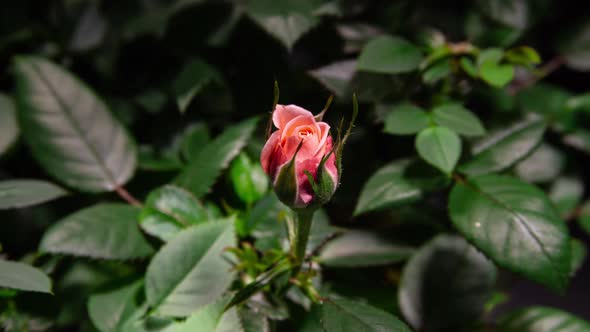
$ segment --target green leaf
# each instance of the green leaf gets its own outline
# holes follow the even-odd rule
[[[556,179],[549,191],[549,197],[554,204],[560,216],[565,219],[574,211],[582,199],[584,188],[583,180],[578,178],[568,177],[563,176]]]
[[[191,227],[181,232],[160,249],[148,266],[146,277],[146,293],[148,302],[158,314],[168,316],[186,316],[203,306],[212,302],[223,294],[230,285],[234,277],[229,263],[221,257],[225,248],[236,245],[234,235],[233,225],[225,220],[216,222],[209,222]]]
[[[172,332],[244,332],[236,307],[233,307],[224,312],[227,300],[223,299],[203,307],[194,313],[184,322],[180,324],[175,328],[170,331]]]
[[[506,51],[504,57],[505,55],[506,60],[514,64],[522,65],[526,67],[531,68],[535,65],[541,63],[541,58],[537,51],[531,47],[525,46],[519,46],[521,47],[514,48]]]
[[[153,191],[149,194],[146,202],[139,216],[140,227],[147,233],[166,241],[170,239],[183,229],[193,225],[199,224],[208,220],[207,212],[199,201],[189,192],[181,188],[171,185],[167,185]]]
[[[467,136],[481,136],[485,134],[485,129],[477,116],[459,104],[450,103],[433,108],[432,113],[434,122],[440,126],[449,128],[459,134]]]
[[[461,57],[460,62],[460,64],[464,71],[470,76],[474,78],[475,78],[479,77],[479,73],[477,68],[474,63],[470,58],[466,57]]]
[[[356,71],[357,64],[357,60],[345,60],[341,61],[335,62],[308,72],[310,76],[311,76],[321,83],[324,87],[333,93],[338,97],[347,97],[350,92],[350,86]]]
[[[561,151],[546,143],[542,143],[537,149],[525,159],[520,162],[516,165],[515,170],[519,177],[528,182],[536,182],[534,183],[548,182],[555,179],[561,172],[565,164],[565,159],[564,155]]]
[[[94,192],[111,191],[127,182],[132,176],[136,166],[136,146],[126,131],[110,112],[104,102],[97,97],[93,91],[71,74],[60,67],[43,58],[28,56],[16,58],[15,65],[19,118],[23,135],[37,161],[52,175],[69,186],[84,191]]]
[[[303,1],[295,0],[276,1],[272,0],[252,0],[248,2],[247,13],[250,18],[264,29],[268,33],[279,41],[290,51],[298,40],[309,31],[320,23],[320,19],[315,15],[314,11],[322,5],[322,1],[316,0]]]
[[[4,287],[12,289],[37,292],[52,293],[52,283],[50,278],[42,271],[32,266],[18,262],[13,262],[0,259],[0,287]]]
[[[367,332],[412,332],[401,320],[389,313],[364,303],[352,301],[347,299],[328,299],[321,305],[316,305],[312,310],[319,321],[319,325],[322,331],[330,332],[334,331],[343,332],[356,332],[360,331]],[[308,330],[312,332],[318,330]]]
[[[527,156],[541,143],[545,128],[544,122],[539,120],[526,120],[508,128],[500,130],[489,135],[473,147],[474,157],[459,167],[459,171],[472,176],[481,175],[494,172],[498,172],[510,167]]]
[[[544,83],[540,83],[532,86],[519,92],[517,96],[517,102],[524,112],[531,112],[541,114],[550,119],[559,119],[564,117],[568,112],[566,110],[566,105],[571,95],[568,91],[560,87]]]
[[[583,230],[585,230],[587,234],[590,234],[590,201],[586,201],[582,207],[578,218],[578,222]]]
[[[500,266],[519,273],[532,280],[536,281],[556,290],[562,290],[567,286],[570,261],[570,247],[567,229],[544,192],[533,186],[507,176],[489,175],[474,179],[469,182],[458,182],[450,194],[449,205],[450,216],[454,225],[466,238]]]
[[[390,36],[381,36],[370,41],[363,49],[358,60],[358,69],[364,71],[388,74],[396,74],[408,72],[418,69],[420,63],[423,57],[419,48],[406,40],[398,37]]]
[[[87,305],[89,317],[96,328],[102,332],[127,332],[129,325],[142,316],[145,312],[147,307],[141,303],[139,295],[143,285],[143,280],[142,280],[114,288],[91,295],[88,301]]]
[[[444,127],[431,127],[421,131],[416,138],[416,148],[418,153],[422,159],[439,169],[446,174],[451,173],[455,167],[461,154],[461,141],[458,135],[453,131]]]
[[[109,203],[103,203],[86,208],[76,212],[55,223],[47,230],[42,239],[39,248],[41,252],[107,259],[132,259],[146,257],[153,254],[153,249],[140,232],[137,222],[139,209],[125,204]]]
[[[240,123],[229,127],[220,135],[204,147],[196,157],[188,164],[180,175],[174,181],[176,184],[189,190],[198,198],[206,194],[214,183],[220,173],[239,152],[245,145],[256,127],[258,118],[251,118]]]
[[[173,90],[176,97],[177,104],[181,113],[185,112],[193,98],[201,92],[205,87],[207,85],[213,82],[220,83],[222,82],[221,74],[213,67],[202,60],[197,58],[192,60],[186,64],[178,75],[173,83]]]
[[[496,273],[495,266],[483,255],[477,250],[471,246],[462,237],[447,235],[440,235],[432,240],[418,251],[405,266],[400,283],[399,298],[400,306],[405,318],[418,331],[458,331],[474,322],[482,314],[485,305],[494,288]]]
[[[51,183],[42,180],[24,179],[14,179],[12,180],[0,181],[0,210],[5,209],[20,208],[43,203],[62,197],[68,194],[65,190]]]
[[[450,60],[445,59],[440,61],[439,61],[425,71],[422,76],[424,82],[428,84],[436,83],[438,81],[444,78],[449,75],[452,71],[452,65]]]
[[[514,311],[503,318],[500,322],[499,327],[501,332],[585,332],[590,331],[590,323],[587,322],[569,313],[554,308],[535,306]]]
[[[385,123],[384,132],[387,133],[397,135],[409,135],[417,133],[428,126],[430,120],[428,115],[422,108],[409,104],[401,104],[393,107],[385,119]]]
[[[154,149],[154,147],[150,145],[140,145],[138,152],[138,167],[142,170],[158,172],[177,171],[182,168],[182,163],[177,156],[177,152],[170,148],[166,148],[159,150]]]
[[[479,73],[481,78],[489,84],[495,87],[503,87],[512,81],[514,77],[514,69],[513,65],[507,64],[502,65],[489,61],[485,61],[479,68]]]
[[[559,49],[561,53],[565,58],[567,66],[575,70],[584,71],[590,71],[590,22],[587,18],[571,31],[565,31],[563,38],[560,38],[560,42]]]
[[[209,131],[205,123],[197,123],[188,127],[184,132],[181,144],[181,152],[184,159],[189,162],[193,160],[210,141],[210,136]]]
[[[232,163],[230,167],[230,175],[233,184],[234,190],[240,199],[245,203],[249,205],[259,200],[264,196],[268,189],[269,183],[268,176],[266,175],[259,162],[252,162],[246,153],[241,153]]]
[[[0,93],[0,156],[6,152],[16,141],[20,133],[20,129],[17,122],[16,115],[16,110],[15,105],[11,97],[7,95]]]
[[[358,231],[349,231],[326,244],[320,254],[319,260],[321,264],[332,267],[360,267],[386,265],[403,261],[414,253],[414,248],[401,244],[397,244],[381,235],[371,232],[356,230]]]
[[[570,243],[571,247],[571,257],[570,272],[570,276],[574,276],[576,273],[583,265],[587,256],[587,250],[585,244],[581,240],[575,239],[571,239]]]

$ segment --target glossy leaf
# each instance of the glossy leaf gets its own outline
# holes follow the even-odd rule
[[[564,177],[556,178],[549,191],[549,196],[561,217],[565,219],[574,211],[582,199],[584,188],[583,180],[579,178],[569,177]]]
[[[315,328],[319,327],[323,331],[356,332],[360,331],[367,332],[409,332],[411,331],[401,320],[389,313],[364,303],[345,299],[328,299],[321,305],[316,305],[313,309],[316,320]],[[319,331],[312,329],[308,331]]]
[[[418,69],[419,65],[422,60],[422,54],[418,47],[407,41],[401,38],[392,36],[381,36],[370,41],[363,49],[358,60],[358,70],[388,74],[396,74],[408,72]]]
[[[335,62],[308,72],[309,74],[335,95],[339,97],[344,97],[349,94],[350,86],[356,71],[357,64],[357,60],[345,60],[343,61]]]
[[[191,227],[181,232],[167,243],[154,257],[148,267],[146,277],[146,293],[148,302],[158,314],[168,316],[187,316],[199,308],[214,301],[229,287],[233,279],[233,273],[230,271],[231,267],[227,261],[223,259],[222,254],[226,247],[235,246],[233,225],[229,222],[218,221],[206,223]]]
[[[565,165],[565,158],[563,153],[554,147],[546,143],[542,143],[533,153],[516,165],[515,170],[520,178],[528,182],[548,182],[555,179],[560,173]]]
[[[16,141],[20,134],[20,130],[19,126],[17,122],[16,110],[14,102],[10,96],[0,93],[0,156],[6,152]]]
[[[76,189],[92,192],[111,191],[128,181],[132,176],[136,166],[136,147],[126,131],[110,112],[107,107],[87,86],[65,70],[49,61],[38,57],[17,57],[15,63],[19,117],[23,135],[38,162],[55,178]]]
[[[545,129],[545,125],[542,121],[536,120],[527,120],[489,135],[476,145],[473,150],[474,154],[473,158],[459,167],[460,171],[469,175],[473,176],[502,171],[528,156],[541,142]]]
[[[0,259],[0,287],[3,287],[17,290],[50,293],[52,292],[52,283],[50,278],[42,271],[34,267],[24,263],[8,261]]]
[[[569,313],[553,308],[535,306],[514,311],[503,318],[499,325],[502,332],[585,332],[590,331],[590,323],[587,322]]]
[[[344,234],[329,242],[325,245],[320,254],[319,259],[321,264],[332,267],[360,267],[386,265],[403,261],[412,255],[415,250],[409,246],[395,243],[383,236],[375,233],[364,231],[349,231]]]
[[[460,237],[447,235],[440,235],[421,248],[411,259],[404,268],[400,285],[399,300],[401,310],[407,320],[417,331],[458,331],[474,322],[482,313],[485,305],[493,290],[496,276],[495,266],[486,257]]]
[[[253,0],[248,2],[247,13],[250,17],[268,33],[281,42],[287,49],[291,50],[296,42],[309,31],[320,23],[320,19],[313,12],[321,6],[321,1],[315,0],[306,1],[288,0],[279,2],[271,0]]]
[[[5,209],[20,208],[43,203],[62,197],[68,194],[65,190],[49,182],[40,180],[26,179],[14,179],[12,180],[0,181],[0,210]]]
[[[42,239],[39,248],[41,252],[108,259],[132,259],[146,257],[153,253],[153,249],[140,232],[137,222],[139,209],[128,205],[112,203],[106,204],[102,203],[83,209],[68,216],[54,224],[47,230]]]
[[[189,190],[198,198],[207,193],[221,172],[239,152],[246,144],[255,129],[258,119],[252,118],[227,128],[224,132],[204,147],[196,157],[188,164],[180,175],[175,180],[176,184]]]
[[[416,148],[418,153],[422,159],[439,169],[445,173],[449,173],[453,171],[459,159],[462,147],[460,138],[455,132],[445,127],[431,127],[421,131],[416,138]]]
[[[387,133],[397,135],[408,135],[417,133],[428,126],[430,119],[427,113],[419,107],[409,104],[399,104],[401,105],[394,106],[385,119],[385,123],[384,132]]]
[[[235,306],[224,312],[226,301],[223,299],[203,307],[191,315],[188,319],[171,330],[171,332],[191,332],[195,331],[204,332],[244,332]]]
[[[230,175],[235,192],[242,201],[247,204],[251,204],[262,198],[267,191],[269,184],[268,177],[258,162],[254,162],[244,153],[242,153],[235,158],[230,167]]]
[[[471,112],[459,104],[444,104],[433,109],[432,112],[434,122],[440,126],[446,127],[454,131],[459,134],[467,136],[481,136],[485,134],[485,130],[480,120]]]
[[[458,182],[452,191],[449,202],[450,217],[455,226],[466,238],[500,266],[516,272],[556,290],[562,290],[567,286],[570,261],[570,251],[569,236],[564,223],[545,194],[537,188],[507,176],[488,175],[474,179],[469,182]]]
[[[193,98],[201,92],[205,87],[207,85],[213,82],[220,83],[222,82],[221,74],[213,67],[200,59],[193,59],[184,66],[176,78],[173,84],[173,88],[177,104],[181,113],[185,113]]]
[[[96,328],[102,332],[127,332],[130,324],[131,324],[145,313],[147,307],[141,303],[138,295],[142,289],[143,281],[141,280],[129,284],[97,293],[90,296],[87,305],[89,317]]]

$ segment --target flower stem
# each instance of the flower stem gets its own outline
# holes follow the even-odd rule
[[[291,234],[291,254],[295,259],[295,263],[293,273],[294,276],[298,273],[300,268],[303,263],[305,256],[307,244],[312,223],[313,212],[305,211],[297,211],[297,216]]]

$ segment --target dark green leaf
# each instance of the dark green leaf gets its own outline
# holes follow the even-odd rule
[[[262,314],[254,311],[244,307],[238,309],[238,315],[244,332],[269,332],[271,331],[269,322],[267,318]]]
[[[459,134],[467,136],[480,136],[485,134],[485,130],[479,118],[460,104],[453,104],[446,104],[436,107],[432,110],[433,120],[440,126],[446,127],[454,131]]]
[[[344,97],[348,95],[351,83],[356,72],[357,62],[356,60],[345,60],[343,61],[335,62],[311,71],[309,71],[309,76],[310,75],[317,80],[330,91],[339,97]]]
[[[561,217],[565,219],[574,211],[580,202],[581,202],[584,190],[583,180],[578,178],[568,177],[558,177],[552,185],[549,192],[549,196]]]
[[[7,95],[0,93],[0,156],[8,150],[16,141],[20,133],[20,129],[17,122],[16,117],[16,112],[15,105],[11,97]]]
[[[421,131],[416,138],[416,148],[418,153],[422,159],[439,169],[446,174],[451,173],[455,167],[460,157],[462,148],[459,136],[453,131],[445,127],[431,127]]]
[[[522,110],[526,112],[531,112],[541,114],[551,119],[562,118],[566,113],[566,104],[571,95],[569,92],[557,86],[544,83],[540,83],[518,92],[517,101]]]
[[[184,159],[189,162],[193,160],[209,142],[210,138],[209,131],[207,127],[204,123],[198,123],[188,127],[185,131],[182,139],[181,146],[181,152]]]
[[[528,182],[547,182],[556,178],[560,173],[565,165],[565,157],[561,151],[546,143],[542,143],[531,155],[517,164],[515,170],[520,178]]]
[[[586,234],[590,234],[590,201],[586,201],[582,207],[581,210],[580,214],[578,218],[579,225],[588,233]]]
[[[266,175],[259,162],[252,162],[246,153],[241,153],[232,163],[230,169],[230,174],[235,192],[242,201],[248,205],[252,204],[262,198],[268,189],[269,183],[268,176]]]
[[[587,250],[585,244],[581,240],[575,239],[571,239],[570,243],[571,247],[571,257],[570,272],[570,276],[574,276],[576,273],[583,265],[587,256]]]
[[[417,133],[428,126],[430,120],[428,115],[422,108],[409,104],[400,104],[395,106],[394,106],[385,119],[385,123],[384,132],[396,135],[409,135]]]
[[[570,264],[569,236],[564,223],[545,194],[537,188],[507,176],[489,175],[477,178],[469,182],[459,182],[452,190],[449,202],[450,217],[454,225],[465,237],[499,265],[516,272],[556,290],[563,290],[567,284]]]
[[[201,92],[205,86],[212,82],[221,83],[222,79],[221,74],[213,67],[200,59],[194,59],[185,65],[177,77],[173,84],[174,93],[176,97],[176,101],[181,113],[185,112],[193,98]]]
[[[451,61],[449,60],[442,60],[437,62],[423,73],[423,81],[426,83],[434,83],[442,79],[450,74],[452,70]]]
[[[5,209],[20,208],[43,203],[65,196],[68,193],[63,189],[51,183],[41,180],[21,179],[0,181],[0,210]]]
[[[320,254],[320,262],[324,265],[334,267],[356,267],[386,265],[403,261],[413,254],[414,248],[401,244],[397,244],[383,236],[375,233],[364,231],[349,231],[326,244]]]
[[[223,299],[213,303],[212,303],[203,307],[194,313],[184,322],[172,328],[170,332],[244,332],[236,307],[233,307],[224,312],[226,301]]]
[[[147,233],[163,240],[167,241],[174,236],[181,230],[190,226],[202,223],[208,220],[207,213],[201,203],[189,192],[181,188],[171,185],[167,185],[151,192],[148,197],[139,217],[140,227]]]
[[[246,144],[255,129],[258,119],[252,118],[227,128],[224,132],[204,147],[196,157],[188,164],[184,170],[175,180],[176,184],[189,190],[198,198],[206,194],[214,183],[220,173],[239,152]]]
[[[89,316],[92,322],[97,329],[102,332],[128,332],[131,324],[145,313],[147,307],[139,302],[138,295],[142,289],[143,281],[141,280],[136,282],[98,293],[94,294],[89,298],[87,306]]]
[[[560,47],[561,54],[565,57],[567,65],[573,69],[582,71],[586,71],[590,70],[590,21],[586,18],[583,22],[572,31],[568,31],[564,38],[560,38],[561,43]]]
[[[495,266],[484,256],[459,236],[440,235],[421,248],[411,259],[404,269],[400,285],[399,298],[401,310],[407,320],[417,331],[458,331],[474,322],[482,313],[487,300],[493,291],[496,275]]]
[[[39,248],[41,252],[108,259],[131,259],[145,257],[152,254],[153,250],[141,233],[137,224],[139,209],[128,205],[112,203],[108,204],[100,204],[89,207],[74,213],[57,222],[48,229],[42,238]]]
[[[50,278],[42,271],[32,266],[18,262],[13,262],[0,259],[0,287],[4,287],[12,289],[37,292],[50,293],[52,292],[52,283]]]
[[[478,143],[473,149],[474,157],[459,167],[460,171],[472,176],[481,175],[493,172],[499,172],[513,165],[517,162],[528,156],[541,142],[545,129],[545,125],[543,121],[537,120],[527,120],[516,124],[508,128],[500,130],[491,134]]]
[[[222,254],[226,248],[235,245],[233,225],[226,221],[215,221],[193,226],[181,232],[167,243],[154,257],[148,267],[146,277],[146,293],[148,302],[158,314],[168,316],[186,316],[203,306],[212,302],[223,294],[230,285],[234,277],[229,263],[223,259]]]
[[[502,332],[585,332],[590,331],[590,323],[587,322],[569,313],[557,309],[546,307],[540,307],[536,306],[522,309],[513,312],[504,317],[500,322],[499,327]]]
[[[381,36],[370,41],[363,49],[358,60],[358,69],[364,71],[389,74],[395,74],[409,72],[417,69],[422,59],[422,54],[419,48],[411,43],[401,38],[392,36]]]
[[[247,14],[268,33],[281,42],[287,49],[291,50],[295,43],[305,34],[320,23],[320,19],[315,15],[314,11],[320,7],[322,3],[318,0],[301,1],[297,0],[273,1],[275,0],[252,0],[248,2]]]
[[[411,332],[411,330],[401,321],[393,315],[382,310],[363,303],[344,299],[330,299],[325,301],[322,305],[316,305],[312,310],[317,311],[316,316],[319,320],[319,325],[323,332],[356,332],[360,331],[367,332]],[[303,332],[309,330],[300,330]]]
[[[15,69],[17,81],[17,101],[19,112],[19,118],[24,137],[31,149],[34,156],[50,174],[71,187],[85,191],[96,192],[113,190],[130,179],[136,167],[136,147],[124,128],[118,123],[101,100],[83,83],[62,68],[42,58],[36,57],[18,57],[15,62]]]

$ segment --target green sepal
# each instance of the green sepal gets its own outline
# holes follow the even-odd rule
[[[302,146],[303,141],[301,141],[298,146],[291,160],[280,168],[273,185],[276,194],[280,201],[289,207],[294,208],[295,203],[297,199],[298,191],[297,177],[296,173],[295,164],[296,157],[298,153]]]

